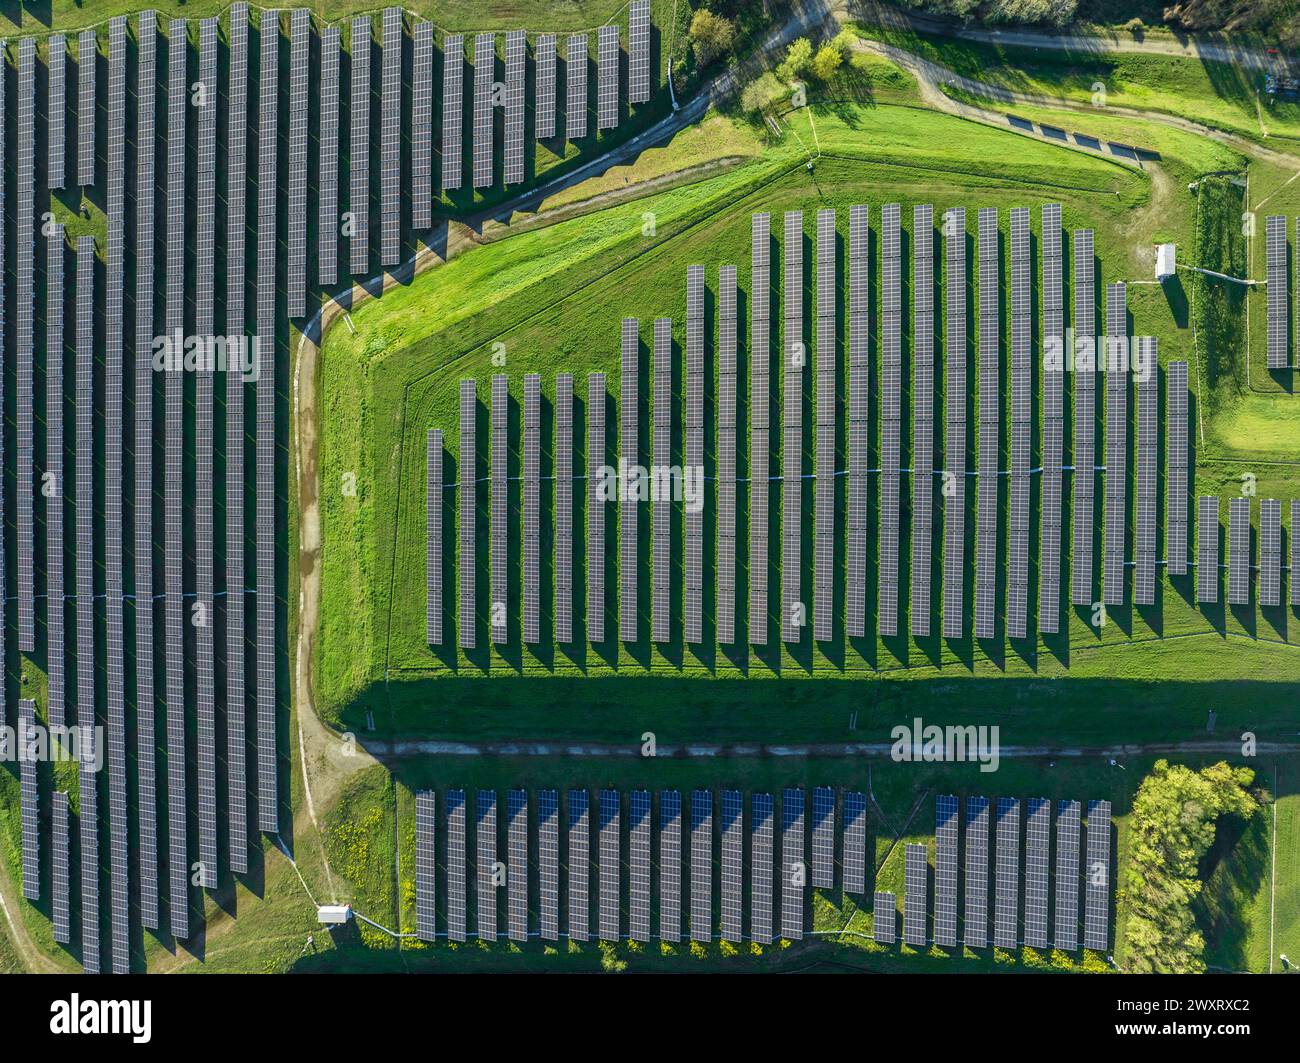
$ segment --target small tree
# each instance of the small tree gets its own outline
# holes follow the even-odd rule
[[[734,23],[706,9],[699,9],[693,16],[689,31],[690,38],[697,62],[701,67],[707,65],[720,55],[731,49],[735,42],[736,30]]]
[[[795,80],[809,68],[813,57],[812,43],[806,38],[799,38],[789,45],[785,59],[780,63],[777,69],[777,75],[784,81],[789,82]]]
[[[828,44],[821,47],[816,54],[812,64],[813,75],[823,82],[828,81],[835,75],[842,63],[843,56],[840,50],[832,44]]]

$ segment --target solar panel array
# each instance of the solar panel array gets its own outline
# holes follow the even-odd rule
[[[462,188],[463,172],[463,120],[464,38],[459,33],[445,36],[443,43],[443,86],[441,116],[441,183],[445,192]]]
[[[528,838],[529,820],[527,791],[512,788],[507,794],[507,854],[508,858],[507,875],[507,933],[510,940],[522,944],[528,940],[528,883],[529,879]]]
[[[381,99],[381,151],[380,170],[381,214],[380,263],[385,266],[396,264],[401,257],[401,229],[400,208],[402,184],[401,173],[402,113],[403,16],[402,8],[390,7],[384,9],[382,18]]]
[[[477,792],[475,805],[476,935],[482,941],[495,941],[497,937],[497,884],[496,880],[497,830],[497,796],[495,791],[481,789]]]
[[[448,939],[454,942],[464,942],[466,938],[466,803],[464,790],[451,790],[446,794],[447,816],[447,841],[446,854]]]
[[[590,908],[589,899],[590,842],[589,796],[586,790],[570,789],[567,794],[567,810],[568,902],[567,913],[569,939],[575,941],[588,941]]]
[[[1080,803],[1072,800],[1060,800],[1058,804],[1057,818],[1055,878],[1056,888],[1053,918],[1053,947],[1073,952],[1078,946],[1079,861],[1080,857]]]
[[[1267,338],[1266,357],[1268,369],[1284,369],[1290,364],[1289,323],[1286,216],[1271,215],[1266,217],[1266,260]]]
[[[599,894],[598,935],[601,940],[618,941],[620,928],[620,841],[621,803],[618,791],[603,788],[599,793],[598,854]]]
[[[650,63],[650,0],[631,0],[629,7],[629,53],[628,68],[629,102],[633,104],[648,102],[651,96]]]
[[[537,37],[534,48],[535,83],[534,88],[534,135],[539,140],[553,139],[556,134],[556,77],[557,57],[556,34],[544,33]]]
[[[349,154],[350,160],[365,160],[365,165],[349,164],[348,220],[350,224],[349,269],[353,275],[366,274],[369,264],[369,183],[371,80],[372,24],[369,15],[353,17],[351,24],[351,92]]]
[[[1250,601],[1250,568],[1251,506],[1249,497],[1237,497],[1229,501],[1228,556],[1228,593],[1227,600],[1230,605],[1247,605]]]
[[[955,947],[957,943],[957,893],[958,871],[958,799],[951,795],[938,795],[935,801],[935,893],[934,938],[936,944],[945,947]]]
[[[587,597],[586,624],[589,641],[597,644],[605,641],[605,533],[606,523],[605,504],[594,472],[606,464],[606,382],[604,373],[591,373],[588,378],[588,393],[586,410],[587,428],[587,515],[586,538],[587,547],[586,568]]]
[[[837,421],[836,397],[837,335],[836,246],[835,211],[819,210],[816,217],[816,359],[815,460],[814,601],[813,619],[815,640],[830,641],[834,632],[835,482]]]
[[[526,40],[524,31],[520,30],[506,33],[504,160],[503,173],[504,183],[508,185],[521,183],[525,180],[524,115]]]
[[[659,858],[659,936],[662,941],[677,942],[681,941],[681,847],[682,829],[680,792],[673,790],[660,791],[659,802],[659,827],[660,831]]]
[[[566,42],[565,77],[566,84],[565,135],[569,141],[583,138],[587,136],[589,47],[587,33],[569,35]]]
[[[635,790],[629,796],[629,939],[647,943],[650,939],[651,851],[651,794],[645,790]]]
[[[1170,575],[1187,575],[1189,486],[1188,389],[1187,362],[1171,362],[1166,371],[1166,415],[1168,455],[1167,460],[1166,491],[1167,497],[1166,534],[1167,569]]]
[[[78,46],[79,67],[78,72],[78,169],[77,184],[84,187],[95,184],[95,155],[97,38],[93,28],[79,33]]]
[[[893,945],[897,938],[897,911],[895,893],[886,891],[875,891],[873,902],[873,939],[876,944]]]
[[[318,154],[317,280],[321,286],[332,286],[337,280],[339,222],[338,213],[340,77],[341,34],[339,26],[324,26],[320,35],[320,56]]]
[[[623,490],[620,494],[619,516],[619,638],[632,643],[638,637],[638,502],[631,491]],[[620,424],[619,447],[620,462],[629,468],[639,464],[638,422],[639,418],[639,350],[638,323],[636,319],[623,318],[621,328]]]
[[[927,895],[927,855],[926,846],[922,844],[907,844],[905,852],[905,882],[903,939],[906,944],[923,948],[927,942],[926,925]]]
[[[860,894],[865,892],[866,818],[865,794],[851,790],[843,795],[842,806],[842,883],[844,891]]]
[[[1010,213],[1011,261],[1011,376],[1010,435],[1011,455],[1008,523],[1008,560],[1006,619],[1007,635],[1012,638],[1024,638],[1027,633],[1029,586],[1030,511],[1030,462],[1033,428],[1033,373],[1031,347],[1033,319],[1030,253],[1030,216],[1027,208],[1013,208]]]
[[[772,795],[755,793],[751,797],[751,935],[753,940],[761,944],[769,944],[773,939],[773,878],[774,856],[774,803]]]
[[[559,801],[557,790],[544,789],[537,792],[538,867],[539,897],[539,934],[542,940],[555,941],[559,939]]]
[[[988,940],[989,803],[986,797],[968,797],[966,802],[965,867],[965,893],[963,935],[963,944],[970,947],[986,948]]]
[[[690,861],[690,936],[693,941],[708,942],[712,939],[712,847],[713,825],[713,795],[709,790],[696,790],[691,792],[690,823],[691,856]]]
[[[719,831],[721,839],[721,938],[726,941],[739,942],[743,937],[743,915],[742,911],[744,838],[743,827],[743,800],[741,792],[736,790],[723,790],[721,796],[721,810],[719,822]]]
[[[1127,331],[1126,287],[1123,282],[1107,285],[1106,294],[1106,432],[1105,523],[1103,561],[1103,601],[1107,604],[1121,604],[1124,600],[1127,518],[1127,437],[1128,415],[1127,389],[1129,357]]]
[[[915,636],[925,637],[930,634],[933,528],[934,448],[935,313],[934,300],[934,244],[933,211],[932,206],[917,204],[913,213],[913,274],[912,297],[914,313],[912,383],[912,417],[911,584],[910,632]]]
[[[1024,943],[1030,947],[1043,949],[1048,948],[1049,861],[1051,812],[1050,803],[1044,798],[1030,798],[1026,805],[1025,886],[1024,893]]]
[[[781,809],[782,817],[781,856],[781,937],[791,940],[800,940],[803,936],[804,894],[803,887],[807,874],[805,858],[805,795],[802,789],[787,788],[783,791]]]
[[[540,512],[541,380],[537,374],[527,374],[524,379],[523,502],[522,566],[523,642],[530,644],[540,642]]]
[[[458,457],[458,600],[459,604],[458,643],[461,648],[474,648],[476,644],[476,575],[477,459],[476,454],[477,408],[476,386],[473,379],[460,382],[459,411],[460,438]]]
[[[977,503],[977,544],[975,594],[975,633],[977,638],[992,638],[995,634],[998,528],[998,502],[1000,467],[1000,419],[999,338],[1000,258],[998,244],[998,214],[995,208],[981,208],[978,213],[979,293],[979,409]]]
[[[491,643],[504,644],[508,637],[507,607],[509,558],[507,517],[509,500],[507,423],[509,402],[507,377],[495,374],[491,382],[490,429],[490,588],[489,610]]]
[[[619,123],[619,30],[617,26],[605,25],[598,29],[598,46],[597,65],[598,77],[597,130],[616,128]]]
[[[834,828],[835,798],[834,791],[827,787],[818,787],[813,789],[812,802],[811,843],[812,863],[810,884],[815,888],[831,889],[834,884]]]
[[[37,764],[35,703],[29,699],[19,699],[20,811],[22,846],[22,896],[30,900],[40,900],[40,860],[39,799]]]
[[[769,610],[768,576],[769,536],[771,367],[770,362],[770,214],[760,213],[751,216],[751,280],[750,303],[751,332],[750,349],[750,414],[748,588],[749,643],[756,645],[766,645]]]
[[[1108,800],[1088,802],[1086,846],[1085,884],[1084,947],[1104,951],[1109,943],[1111,808]]]
[[[55,492],[46,505],[46,564],[47,572],[46,621],[48,656],[47,685],[47,717],[51,728],[63,726],[65,721],[65,643],[64,626],[65,604],[63,561],[64,551],[63,515],[65,486],[63,462],[64,437],[63,428],[63,380],[64,258],[65,242],[63,225],[51,225],[47,243],[46,288],[46,435],[47,473]],[[3,569],[3,555],[0,551],[0,573]]]
[[[878,629],[881,636],[889,637],[898,634],[898,620],[902,389],[901,229],[899,204],[886,204],[881,211],[881,320],[879,555],[878,562]]]
[[[656,318],[653,325],[652,368],[653,377],[652,430],[652,487],[654,473],[671,470],[673,422],[673,386],[671,320]],[[672,497],[668,491],[652,491],[651,499],[652,509],[652,641],[665,644],[670,638],[672,613],[670,605],[672,522]]]
[[[416,934],[423,941],[434,941],[436,937],[435,903],[436,863],[435,843],[436,831],[436,794],[430,790],[421,790],[415,794]]]
[[[1044,360],[1042,375],[1042,409],[1040,505],[1039,591],[1038,628],[1045,634],[1059,631],[1064,447],[1064,350],[1065,340],[1061,208],[1059,204],[1046,204],[1042,209],[1041,259],[1042,263],[1041,310],[1044,352],[1055,350],[1058,358]]]
[[[705,431],[704,426],[704,267],[692,265],[687,272],[687,331],[685,355],[685,463],[682,476],[696,478],[702,492],[704,480]],[[683,621],[684,639],[689,645],[702,642],[702,604],[704,593],[704,528],[703,497],[701,493],[699,505],[688,502],[684,507]],[[665,319],[664,324],[671,345],[671,322]]]
[[[427,542],[426,565],[426,641],[432,645],[440,645],[443,639],[443,573],[442,569],[443,547],[443,446],[442,431],[430,428],[427,433],[426,448],[426,520]]]
[[[66,151],[66,86],[67,52],[66,36],[57,33],[47,39],[48,88],[47,106],[48,124],[47,147],[47,184],[50,189],[61,189],[65,187]]]
[[[1219,499],[1215,496],[1200,496],[1198,503],[1198,554],[1196,580],[1196,601],[1201,602],[1217,602],[1219,581]]]
[[[846,508],[845,617],[846,635],[860,639],[865,633],[868,514],[868,471],[870,418],[869,395],[871,321],[870,316],[869,208],[864,205],[850,206],[848,252],[848,472]]]
[[[18,128],[17,137],[16,288],[17,410],[31,410],[33,406],[34,349],[33,332],[34,310],[34,153],[35,41],[25,37],[19,44],[17,91]],[[35,650],[34,574],[33,547],[34,531],[33,508],[33,417],[19,416],[17,420],[16,487],[17,504],[16,537],[18,561],[18,631],[20,652],[30,653]]]
[[[997,801],[994,942],[995,946],[1011,949],[1016,948],[1017,940],[1019,881],[1020,877],[1019,860],[1020,806],[1015,798],[1001,797]]]
[[[474,39],[474,63],[472,181],[475,189],[493,185],[493,145],[494,111],[493,86],[495,79],[495,36],[490,33],[479,33]]]
[[[432,224],[432,194],[433,61],[434,39],[432,23],[416,20],[412,30],[412,53],[410,167],[411,225],[416,230],[426,229]]]
[[[943,637],[950,639],[961,639],[964,629],[963,611],[965,568],[965,491],[967,448],[967,297],[966,222],[964,208],[955,208],[946,213],[944,223],[946,306],[946,413],[944,474],[943,481],[944,508]]]
[[[717,359],[718,363],[717,432],[715,451],[717,490],[716,504],[717,538],[715,561],[715,621],[717,642],[725,646],[735,642],[737,567],[737,464],[738,452],[737,275],[735,266],[722,266],[719,273]]]
[[[783,318],[782,487],[782,591],[781,638],[788,644],[802,639],[803,604],[801,598],[802,574],[802,538],[803,482],[802,478],[803,428],[802,408],[804,367],[806,360],[803,338],[803,212],[789,211],[784,217]]]
[[[1260,520],[1259,602],[1261,606],[1274,607],[1281,605],[1281,578],[1282,556],[1281,533],[1281,502],[1275,499],[1263,499],[1261,503]]]
[[[290,17],[290,71],[288,170],[287,255],[286,297],[288,317],[297,318],[304,316],[306,305],[306,272],[309,88],[311,29],[311,13],[305,9],[294,9]]]
[[[1076,365],[1073,446],[1073,535],[1071,601],[1074,605],[1090,606],[1093,602],[1093,571],[1094,513],[1096,470],[1095,444],[1096,438],[1095,371],[1085,362]],[[1075,230],[1074,235],[1074,326],[1076,349],[1082,351],[1095,350],[1095,266],[1092,230]]]
[[[1134,552],[1134,602],[1139,605],[1150,605],[1155,603],[1155,583],[1157,531],[1158,439],[1159,433],[1157,340],[1153,337],[1141,337],[1137,339],[1138,360],[1146,369],[1137,379],[1136,387],[1137,409],[1137,442],[1136,537]]]
[[[555,402],[554,464],[554,550],[555,636],[557,643],[573,642],[573,476],[574,396],[572,374],[557,374]]]

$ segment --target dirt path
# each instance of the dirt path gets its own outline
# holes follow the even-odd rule
[[[65,969],[59,966],[39,949],[31,939],[21,918],[15,918],[13,913],[22,904],[6,871],[0,868],[0,907],[9,936],[28,973],[64,973]]]

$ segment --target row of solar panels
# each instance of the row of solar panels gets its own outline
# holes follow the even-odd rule
[[[1074,371],[1073,462],[1066,465],[1064,416],[1065,364],[1046,358],[1042,378],[1042,465],[1031,469],[1033,424],[1032,309],[1028,211],[1018,207],[1011,216],[1011,350],[1007,634],[1014,639],[1029,635],[1032,481],[1041,475],[1037,628],[1047,634],[1060,629],[1061,566],[1072,556],[1071,602],[1092,606],[1097,588],[1093,551],[1096,480],[1105,473],[1102,602],[1124,602],[1132,566],[1132,601],[1154,604],[1158,566],[1159,372],[1155,339],[1140,336],[1130,352],[1125,285],[1112,283],[1106,291],[1106,325],[1095,361],[1106,382],[1104,465],[1096,463],[1096,372]],[[840,414],[836,400],[838,289],[835,213],[821,210],[817,218],[817,341],[813,631],[819,641],[834,635],[834,479],[847,470],[845,626],[850,637],[864,634],[870,479],[879,476],[879,630],[883,636],[898,631],[902,391],[900,215],[890,204],[881,213],[880,468],[867,468],[870,445],[868,209],[850,210],[848,249],[848,470],[834,467]],[[965,633],[965,481],[967,477],[965,215],[953,210],[947,219],[946,468],[935,470],[933,268],[932,212],[919,206],[914,213],[914,308],[912,378],[911,632],[929,634],[935,484],[944,497],[943,632],[952,639]],[[769,478],[783,483],[781,628],[784,641],[799,641],[803,628],[802,487],[804,365],[802,295],[802,214],[793,211],[785,218],[783,473],[771,477],[768,322],[769,216],[754,216],[750,411],[750,556],[766,557]],[[1000,478],[1002,468],[999,373],[1000,257],[996,211],[979,213],[980,415],[974,612],[976,637],[996,637]],[[718,640],[735,640],[738,395],[735,267],[719,270],[716,507]],[[1187,574],[1189,461],[1187,365],[1175,361],[1166,368],[1166,561],[1171,575]],[[507,378],[493,379],[492,540],[494,637],[506,638],[512,604],[507,599],[506,457]],[[686,463],[702,451],[704,268],[687,268]],[[668,469],[674,415],[670,320],[656,319],[652,338],[652,468]],[[638,434],[640,329],[636,319],[624,319],[621,330],[619,458],[636,467],[644,457]],[[624,491],[619,510],[620,638],[638,639],[638,500]],[[671,507],[660,494],[653,503],[651,638],[670,640]],[[1060,208],[1043,209],[1043,327],[1061,328],[1065,317]],[[597,479],[588,474],[589,637],[603,629],[605,515]],[[705,507],[685,516],[684,638],[701,641],[699,562]],[[1075,333],[1095,341],[1092,233],[1075,232]],[[572,539],[557,538],[555,563],[571,592],[555,605],[566,641],[572,638]],[[430,642],[441,641],[442,550],[428,557]],[[572,425],[556,436],[556,467],[569,470],[561,520],[572,525]],[[461,645],[474,638],[473,566],[461,570]],[[750,615],[766,615],[767,565],[749,566]],[[478,414],[473,380],[462,382],[462,440],[475,434]],[[588,435],[588,470],[609,465],[603,423]],[[461,492],[462,543],[472,548],[477,510],[472,491]],[[1073,501],[1073,552],[1062,551],[1064,480],[1068,471]],[[445,490],[439,459],[429,478],[429,513],[440,512]],[[1129,386],[1136,392],[1135,475],[1129,483]],[[604,374],[589,379],[589,409],[605,409]],[[533,560],[525,571],[529,615],[537,608]],[[571,376],[557,390],[557,403],[573,404]],[[539,478],[540,464],[525,438],[525,465]],[[1137,522],[1130,551],[1127,510],[1131,494]],[[541,626],[528,622],[524,642],[540,640]],[[1041,344],[1062,346],[1063,335],[1045,332]],[[766,639],[765,623],[749,632],[755,645]]]
[[[1266,216],[1266,275],[1267,331],[1266,359],[1269,370],[1282,370],[1290,367],[1293,336],[1290,308],[1290,293],[1288,261],[1287,218],[1281,215]],[[1300,217],[1295,220],[1296,247],[1300,247]],[[1296,260],[1297,291],[1300,291],[1300,259]],[[1295,333],[1300,333],[1300,317],[1295,324]],[[1297,300],[1297,313],[1300,314],[1300,300]]]

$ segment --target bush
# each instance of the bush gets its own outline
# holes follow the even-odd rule
[[[813,56],[812,43],[806,38],[798,38],[788,46],[785,59],[777,66],[777,75],[782,81],[789,82],[793,81],[810,68]]]
[[[752,113],[766,108],[776,103],[788,93],[788,87],[769,71],[747,85],[742,92],[740,100],[742,110],[747,113]]]
[[[812,71],[815,77],[824,82],[830,80],[839,69],[843,61],[843,56],[840,50],[832,44],[827,44],[818,50],[812,64]]]
[[[736,36],[735,23],[704,8],[695,12],[690,25],[689,34],[697,64],[701,67],[706,66],[719,56],[731,49],[734,44]]]

